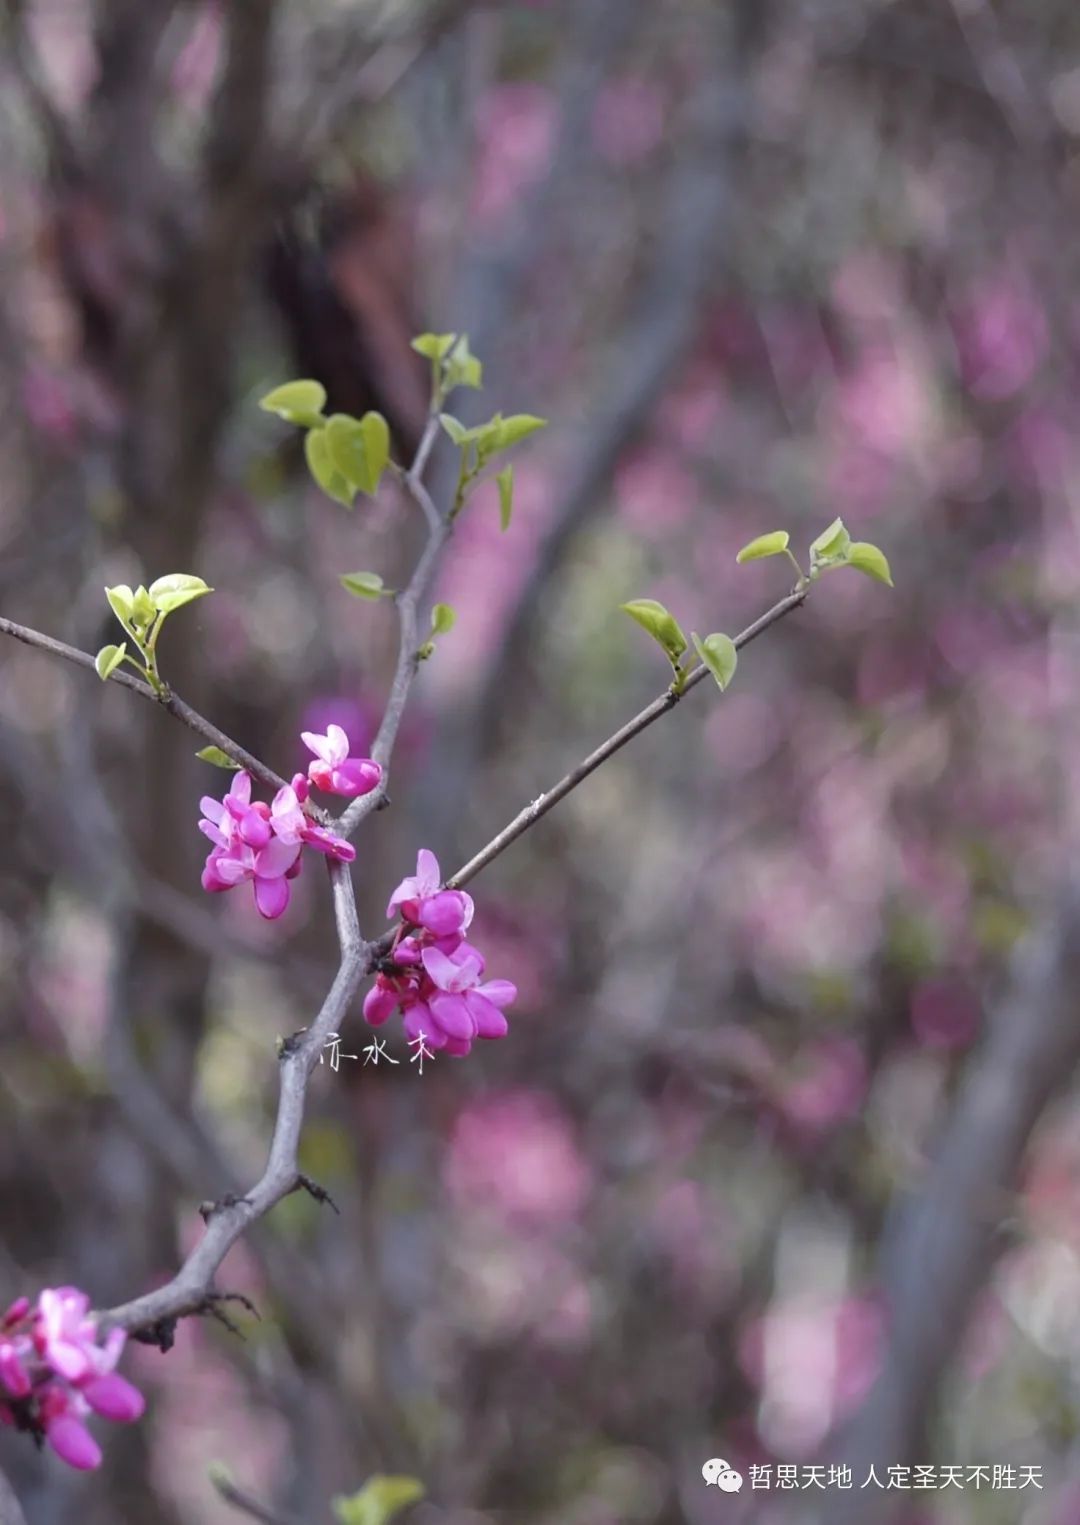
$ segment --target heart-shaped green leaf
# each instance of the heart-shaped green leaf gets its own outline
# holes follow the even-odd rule
[[[743,563],[784,553],[788,546],[790,537],[787,531],[775,531],[757,537],[742,548],[736,556],[737,563]]]
[[[319,382],[312,380],[296,380],[282,385],[265,395],[259,402],[259,407],[297,425],[313,427],[322,423],[322,411],[328,398],[325,389]]]
[[[106,645],[99,650],[95,658],[95,668],[102,681],[106,681],[122,662],[126,654],[126,642],[119,645]]]
[[[382,577],[377,573],[361,571],[342,575],[340,581],[344,588],[356,597],[373,601],[379,599],[386,591]]]
[[[435,603],[432,612],[431,625],[432,633],[436,635],[444,634],[450,631],[456,622],[456,611],[449,605],[445,603]]]
[[[892,588],[893,584],[889,564],[884,554],[875,545],[865,542],[852,542],[847,549],[847,564]]]
[[[148,595],[154,607],[159,613],[167,614],[199,598],[206,596],[214,591],[202,578],[188,574],[169,574],[156,580],[149,588]]]
[[[837,518],[812,543],[810,547],[811,566],[817,566],[825,563],[841,561],[851,543],[849,534],[841,519]]]
[[[674,616],[658,601],[650,599],[638,599],[623,604],[619,607],[639,624],[650,636],[662,646],[674,666],[687,648],[686,638]]]
[[[227,755],[222,749],[213,745],[209,745],[196,752],[197,758],[221,769],[233,771],[238,771],[242,766]]]
[[[352,508],[355,491],[349,480],[336,466],[330,452],[327,437],[327,428],[310,428],[305,440],[305,454],[311,474],[317,485],[330,497],[346,507]]]
[[[729,685],[737,666],[737,650],[731,638],[722,633],[713,633],[702,640],[695,634],[691,634],[694,646],[700,659],[712,675],[722,691],[726,690]]]

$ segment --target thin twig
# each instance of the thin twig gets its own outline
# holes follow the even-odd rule
[[[527,806],[483,848],[447,880],[447,888],[461,887],[495,859],[513,842],[575,789],[592,773],[626,744],[674,707],[685,693],[709,676],[708,669],[700,665],[688,675],[680,692],[667,689],[584,759],[555,785]],[[780,601],[734,639],[735,648],[741,649],[805,601],[807,589],[795,591]]]
[[[287,782],[176,695],[170,692],[161,697],[145,681],[117,669],[106,681],[125,687],[156,704],[208,742],[216,746],[232,760],[267,785],[276,789],[283,787]],[[0,631],[29,646],[56,656],[96,673],[95,658],[90,654],[47,635],[0,616]]]
[[[266,1525],[292,1525],[291,1521],[284,1516],[272,1510],[246,1491],[239,1488],[228,1478],[212,1472],[211,1479],[215,1488],[222,1500],[235,1509]]]
[[[215,1275],[228,1250],[253,1222],[263,1217],[299,1184],[298,1154],[308,1079],[329,1036],[340,1028],[358,989],[367,961],[367,947],[360,934],[352,882],[346,866],[333,860],[329,868],[341,956],[337,975],[312,1025],[284,1046],[280,1059],[280,1090],[274,1133],[264,1174],[245,1196],[223,1206],[210,1217],[203,1235],[175,1277],[163,1287],[100,1314],[103,1327],[118,1326],[130,1330],[195,1311],[205,1302]]]

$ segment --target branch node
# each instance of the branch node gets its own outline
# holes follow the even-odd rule
[[[246,1196],[240,1196],[230,1191],[217,1200],[206,1200],[200,1203],[198,1210],[205,1223],[209,1223],[210,1218],[222,1210],[242,1204],[251,1205],[253,1198]]]

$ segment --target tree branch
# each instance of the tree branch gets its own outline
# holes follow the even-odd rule
[[[219,729],[175,694],[158,695],[145,681],[117,669],[106,681],[125,687],[156,704],[209,743],[215,745],[231,759],[265,784],[277,790],[288,782]],[[47,635],[0,616],[0,634],[6,634],[29,646],[59,657],[96,673],[95,658],[90,654]]]

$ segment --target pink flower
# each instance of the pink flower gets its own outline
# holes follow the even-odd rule
[[[329,724],[326,735],[306,731],[301,733],[301,739],[317,759],[308,766],[308,776],[313,784],[325,792],[348,797],[356,797],[369,793],[377,787],[382,776],[382,767],[373,760],[349,756],[349,742],[347,734],[339,725]]]
[[[501,1008],[510,1005],[516,997],[516,987],[507,980],[494,980],[480,984],[485,964],[482,955],[468,944],[462,944],[454,954],[448,955],[436,947],[428,947],[423,952],[421,962],[436,988],[427,1003],[438,1024],[447,1035],[461,1039],[477,1037],[497,1038],[507,1035],[508,1025]]]
[[[140,1391],[113,1371],[127,1339],[124,1330],[114,1328],[100,1344],[88,1296],[73,1286],[42,1290],[34,1307],[25,1299],[17,1300],[0,1321],[0,1382],[12,1401],[0,1403],[0,1420],[45,1439],[66,1464],[84,1470],[98,1467],[102,1452],[83,1422],[93,1412],[120,1423],[138,1420],[146,1407]]]
[[[295,877],[300,871],[301,842],[295,837],[288,841],[275,833],[270,808],[262,801],[251,803],[251,777],[242,769],[235,776],[229,792],[221,802],[206,796],[201,801],[203,817],[197,824],[213,845],[204,867],[201,881],[204,889],[211,893],[222,892],[246,881],[252,881],[258,910],[266,919],[275,919],[287,908],[290,892],[287,880]]]
[[[423,848],[418,854],[416,874],[403,880],[390,899],[387,911],[388,918],[399,912],[406,921],[423,928],[440,938],[464,935],[473,920],[474,905],[471,897],[461,890],[441,890],[441,870],[435,854]]]
[[[300,802],[295,781],[293,785],[284,787],[278,791],[270,808],[271,827],[277,839],[290,845],[306,844],[327,855],[346,862],[354,861],[356,854],[355,849],[349,842],[312,822],[300,808]]]

